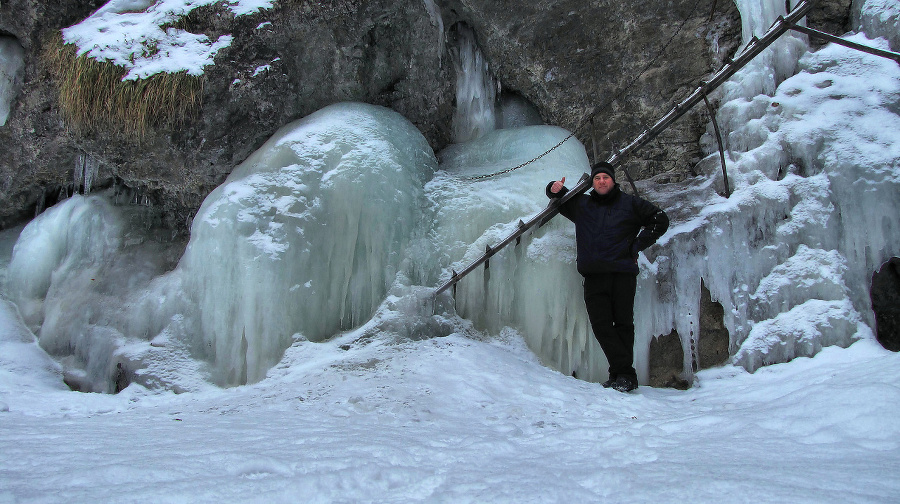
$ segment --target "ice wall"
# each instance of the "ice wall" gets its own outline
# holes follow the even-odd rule
[[[701,276],[716,300],[723,304],[735,362],[752,371],[761,366],[815,353],[824,345],[847,345],[857,338],[870,336],[873,318],[868,294],[871,273],[900,249],[900,202],[897,98],[900,74],[894,62],[830,44],[815,53],[803,53],[796,63],[797,75],[781,75],[777,68],[787,69],[800,41],[796,39],[770,49],[768,73],[760,64],[743,70],[720,93],[719,123],[727,133],[728,169],[733,195],[728,201],[711,193],[724,187],[715,154],[697,166],[711,178],[669,188],[646,186],[681,221],[665,236],[665,246],[639,286],[640,305],[649,307],[650,315],[638,318],[641,333],[665,334],[670,327],[677,328],[687,352],[685,368],[690,370],[690,349],[698,338],[697,301]],[[884,47],[885,42],[855,35],[857,42]],[[707,137],[710,153],[715,147]]]
[[[5,126],[14,100],[21,86],[21,74],[24,68],[24,50],[15,38],[10,37],[0,36],[0,126]]]

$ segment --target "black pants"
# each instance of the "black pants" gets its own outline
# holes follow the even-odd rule
[[[626,375],[636,378],[636,372],[633,366],[634,356],[634,299],[636,291],[636,275],[628,273],[606,273],[584,277],[584,298],[590,322],[595,336],[608,360],[610,377],[614,379],[619,376]]]

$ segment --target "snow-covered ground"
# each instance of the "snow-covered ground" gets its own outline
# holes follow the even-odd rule
[[[464,327],[458,332],[443,338],[414,341],[359,341],[353,333],[326,343],[295,343],[269,377],[255,385],[182,394],[152,393],[134,385],[118,395],[72,393],[34,375],[25,383],[3,367],[0,385],[0,502],[665,502],[897,502],[900,498],[900,423],[900,355],[885,350],[872,340],[861,340],[847,349],[828,347],[815,356],[763,368],[752,374],[732,366],[699,372],[697,386],[689,391],[643,388],[626,395],[542,367],[517,333],[506,331],[499,338],[479,339]],[[9,355],[10,343],[2,344],[0,355]]]

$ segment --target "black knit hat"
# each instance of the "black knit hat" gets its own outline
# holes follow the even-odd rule
[[[591,173],[591,180],[599,173],[605,173],[609,175],[615,183],[615,171],[612,165],[606,162],[600,162],[594,166]]]

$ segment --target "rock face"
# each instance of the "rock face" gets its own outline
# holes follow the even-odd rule
[[[730,342],[730,336],[724,322],[724,308],[720,303],[712,301],[710,292],[701,278],[701,289],[699,313],[699,340],[697,346],[697,357],[699,369],[706,369],[724,364],[730,356],[729,348]]]
[[[186,30],[215,37],[228,33],[235,38],[231,46],[222,50],[202,78],[202,105],[177,126],[153,126],[141,139],[123,136],[115,123],[85,132],[73,127],[60,111],[58,85],[46,60],[51,38],[103,5],[105,1],[6,0],[0,4],[0,35],[23,50],[25,63],[6,125],[0,127],[0,229],[24,220],[76,190],[73,183],[76,162],[87,159],[98,168],[93,187],[118,185],[157,208],[171,227],[185,230],[201,200],[280,126],[334,102],[354,100],[388,106],[413,121],[437,151],[449,143],[454,107],[455,78],[451,55],[453,36],[462,22],[471,28],[501,89],[533,104],[545,122],[575,131],[579,139],[602,159],[631,140],[695,88],[698,81],[720,68],[740,43],[740,19],[733,2],[682,0],[664,3],[564,0],[496,2],[481,0],[328,0],[283,0],[255,14],[236,17],[220,4],[198,8],[185,19]],[[702,154],[699,141],[707,122],[707,112],[698,106],[625,164],[635,179],[658,176],[676,180],[687,176]],[[816,10],[810,21],[835,33],[847,25],[846,0],[832,0]]]
[[[236,166],[282,125],[334,102],[353,100],[388,106],[405,115],[436,144],[446,143],[445,128],[453,109],[450,67],[437,44],[423,43],[423,34],[438,32],[422,3],[383,1],[280,2],[280,7],[237,18],[222,9],[208,8],[190,19],[190,31],[212,35],[230,33],[235,43],[221,53],[203,78],[203,106],[180,127],[151,129],[142,139],[121,137],[114,126],[80,135],[67,129],[57,103],[57,91],[42,53],[42,45],[54,33],[85,18],[104,1],[65,3],[65,9],[52,2],[40,0],[13,0],[0,6],[0,33],[12,34],[27,52],[24,83],[7,126],[0,129],[2,187],[0,191],[0,226],[7,226],[53,203],[60,191],[71,191],[74,164],[79,155],[90,157],[99,167],[94,187],[115,183],[139,191],[147,202],[161,207],[171,226],[184,229],[201,201]]]
[[[534,104],[546,123],[578,130],[579,139],[591,146],[592,132],[602,158],[651,123],[720,63],[739,41],[739,18],[732,2],[721,2],[710,17],[713,1],[682,0],[658,6],[644,2],[584,2],[576,0],[493,2],[482,0],[378,0],[282,1],[256,14],[235,17],[221,6],[206,7],[189,17],[189,31],[215,36],[233,34],[233,45],[221,51],[203,78],[202,105],[182,125],[151,128],[142,139],[124,137],[113,124],[84,133],[70,126],[60,111],[57,88],[44,53],[53,34],[84,19],[105,2],[90,0],[59,3],[46,0],[11,0],[0,3],[0,35],[12,37],[24,48],[25,67],[7,124],[0,128],[0,228],[26,219],[73,191],[73,170],[78,159],[90,159],[98,168],[93,186],[123,186],[160,210],[172,227],[185,229],[203,198],[280,126],[335,102],[353,100],[388,106],[410,119],[437,150],[449,143],[456,82],[449,48],[457,22],[469,24],[503,90],[514,92]],[[631,172],[637,179],[663,172],[682,177],[700,155],[698,140],[704,129],[704,111],[694,111],[656,145],[643,149]],[[593,112],[593,126],[586,122]]]
[[[677,331],[673,330],[671,333],[653,338],[650,343],[648,369],[649,367],[649,386],[674,388],[685,390],[690,387],[690,383],[683,378],[684,370],[684,351]]]
[[[515,91],[536,105],[545,121],[576,132],[579,139],[592,151],[595,143],[599,159],[606,159],[615,149],[623,147],[693,90],[700,80],[721,67],[723,59],[736,49],[741,37],[739,15],[732,2],[696,1],[652,2],[586,2],[579,0],[551,0],[539,2],[519,2],[513,7],[507,2],[486,2],[478,0],[454,0],[447,3],[453,18],[444,20],[451,27],[458,17],[473,26],[494,72],[505,89]],[[697,108],[675,124],[654,144],[643,149],[627,165],[632,176],[638,179],[668,172],[677,179],[685,176],[702,155],[697,141],[706,128],[705,111]]]
[[[811,28],[828,33],[833,35],[840,36],[851,30],[851,8],[852,0],[819,0],[817,4],[817,8],[808,16],[807,25]],[[811,37],[810,44],[814,47],[824,46],[827,42],[821,39]]]

